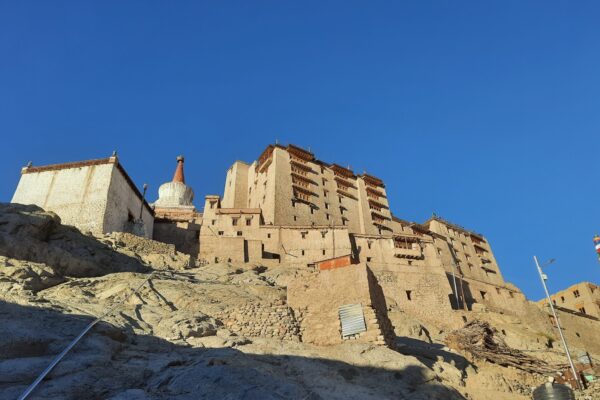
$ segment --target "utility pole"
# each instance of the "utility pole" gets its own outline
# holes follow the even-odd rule
[[[148,186],[145,182],[143,185],[143,192],[141,205],[140,207],[139,220],[142,221],[142,215],[145,199],[146,193]]]
[[[547,300],[556,323],[559,334],[571,369],[574,377],[577,383],[578,389],[584,389],[581,383],[573,362],[571,355],[568,348],[566,340],[563,334],[561,326],[552,301],[548,290],[546,284],[547,275],[544,274],[536,256],[533,256],[534,260],[547,298]],[[554,260],[553,258],[547,265],[551,264]]]

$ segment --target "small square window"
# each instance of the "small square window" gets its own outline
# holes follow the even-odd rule
[[[371,262],[372,258],[373,257],[366,257],[366,261],[369,262]]]
[[[242,231],[237,231],[237,236],[242,236]]]
[[[220,231],[219,230],[218,235],[223,236],[224,232],[225,231]]]

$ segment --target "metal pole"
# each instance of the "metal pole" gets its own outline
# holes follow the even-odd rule
[[[140,207],[139,220],[142,220],[142,215],[145,199],[145,197],[148,185],[146,184],[144,184],[143,187],[143,192],[141,205]]]
[[[576,370],[564,336],[559,321],[558,317],[555,310],[548,290],[546,285],[545,280],[544,274],[539,264],[538,260],[536,256],[533,256],[534,260],[548,301],[551,310],[556,323],[561,340],[573,374],[578,386],[578,390],[583,388]]]

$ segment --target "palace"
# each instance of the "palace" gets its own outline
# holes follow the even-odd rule
[[[296,265],[323,271],[359,264],[369,269],[382,289],[386,308],[410,312],[424,318],[451,310],[469,310],[479,307],[517,312],[526,305],[525,297],[518,288],[504,280],[489,243],[484,236],[435,216],[422,223],[409,222],[392,214],[384,181],[370,174],[357,174],[349,168],[317,159],[313,153],[297,146],[269,145],[252,164],[236,160],[227,172],[223,196],[207,195],[201,212],[193,206],[194,192],[184,181],[184,157],[178,157],[173,180],[160,186],[158,199],[151,205],[146,201],[145,194],[134,185],[116,155],[103,159],[36,167],[30,165],[22,169],[20,181],[11,202],[37,205],[59,215],[64,223],[94,234],[122,231],[135,233],[159,241],[173,244],[179,251],[189,254],[199,263],[243,263],[273,267],[281,265]]]

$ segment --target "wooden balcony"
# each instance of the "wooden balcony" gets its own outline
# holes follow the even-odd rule
[[[385,204],[381,202],[375,200],[369,199],[368,201],[370,208],[374,209],[378,209],[378,211],[381,211],[381,209],[389,209],[389,207]]]
[[[345,197],[346,197],[350,198],[354,200],[358,200],[358,198],[352,194],[347,191],[343,190],[339,188],[335,191],[339,194]]]
[[[376,200],[377,200],[380,198],[386,198],[385,194],[384,193],[380,191],[370,187],[366,187],[367,196]]]
[[[347,178],[339,176],[335,176],[334,178],[336,181],[338,185],[338,186],[351,188],[353,189],[357,189],[357,186],[352,182],[347,179]]]
[[[304,161],[313,161],[315,158],[313,153],[298,146],[292,145],[291,144],[287,146],[287,150],[290,155],[292,155],[298,159],[300,159]]]
[[[362,177],[366,184],[370,186],[377,187],[385,188],[385,186],[382,180],[378,178],[368,174],[364,173]]]
[[[416,248],[407,249],[401,248],[395,248],[394,251],[394,257],[408,259],[422,259],[424,258],[423,253],[421,247],[417,246],[416,247]]]
[[[330,167],[333,171],[335,175],[353,179],[356,179],[356,176],[353,171],[348,168],[345,168],[341,166],[336,164],[332,164]]]
[[[298,158],[292,156],[291,158],[290,156],[290,162],[292,166],[292,167],[296,167],[306,171],[310,173],[314,173],[314,171],[308,164],[308,162],[302,159]]]

